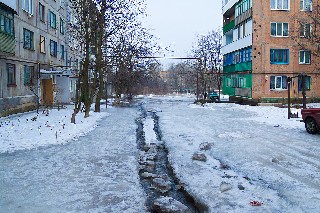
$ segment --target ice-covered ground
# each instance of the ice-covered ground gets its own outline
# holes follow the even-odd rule
[[[191,104],[192,98],[188,100],[184,97],[152,97],[153,105],[159,109],[160,125],[164,140],[169,150],[169,158],[177,175],[185,185],[185,187],[191,194],[209,207],[210,212],[320,212],[320,178],[319,135],[310,135],[305,131],[303,123],[299,122],[302,118],[287,119],[287,109],[267,106],[259,107],[245,106],[227,103],[223,104],[205,104],[204,106]],[[192,160],[192,156],[196,151],[205,154],[207,158],[206,162]],[[201,151],[199,146],[206,142],[213,144],[211,150]]]
[[[310,135],[305,131],[303,123],[299,122],[300,118],[287,120],[287,109],[268,106],[259,107],[245,106],[227,103],[217,104],[193,105],[193,96],[152,96],[143,99],[149,109],[157,111],[163,139],[169,151],[169,157],[176,174],[190,193],[197,199],[208,206],[211,212],[320,212],[320,160],[319,135]],[[72,196],[64,203],[62,196],[61,201],[64,205],[58,207],[59,211],[68,205],[71,210],[74,204],[77,209],[89,208],[91,212],[100,211],[110,201],[118,204],[115,208],[107,207],[110,212],[124,211],[131,212],[130,208],[143,213],[144,196],[141,191],[137,174],[132,173],[137,172],[135,141],[135,128],[134,118],[139,116],[137,112],[126,113],[126,109],[122,109],[99,113],[93,113],[85,120],[82,113],[76,117],[76,124],[70,124],[71,108],[59,110],[55,109],[49,111],[49,115],[32,113],[27,113],[0,119],[0,158],[2,166],[1,175],[9,173],[6,180],[18,187],[30,188],[34,195],[40,190],[40,195],[49,200],[47,193],[62,181],[66,181],[62,189],[68,195],[72,189],[76,192],[73,200]],[[73,156],[68,157],[68,146],[53,146],[57,155],[51,160],[50,150],[40,149],[38,153],[43,153],[38,161],[37,148],[69,143],[80,143],[72,150]],[[33,170],[38,173],[41,169],[56,176],[57,183],[47,183],[46,178],[28,179]],[[102,139],[98,123],[104,123],[109,129],[107,139]],[[196,152],[203,152],[207,158],[206,162],[192,160],[192,155]],[[35,181],[39,180],[43,184],[48,184],[48,190],[32,188]],[[0,187],[0,201],[4,199],[4,195],[9,193],[14,198],[14,192]],[[200,144],[205,142],[212,143],[212,150],[200,151]],[[85,150],[80,147],[87,146],[83,161],[75,154]],[[155,140],[154,132],[145,132],[146,139]],[[37,161],[37,166],[27,165],[25,154],[30,162]],[[98,134],[103,143],[94,140],[94,134]],[[58,171],[56,161],[61,163],[64,169]],[[145,129],[152,125],[151,120],[145,122]],[[92,198],[79,205],[78,200]],[[78,137],[87,133],[89,137],[83,137],[84,141]],[[110,167],[110,170],[99,170],[104,166]],[[89,187],[90,191],[80,191],[84,187]],[[117,131],[116,123],[121,126],[121,131]],[[61,195],[58,191],[51,192],[57,196]],[[26,202],[31,206],[33,197]],[[92,156],[91,151],[96,152],[98,157]],[[20,169],[8,168],[22,165]],[[88,173],[90,168],[94,168],[94,173]],[[120,163],[114,163],[119,155]],[[95,146],[104,146],[100,149],[94,149]],[[60,200],[47,202],[54,204]],[[21,179],[16,177],[22,172]],[[59,175],[65,174],[59,181]],[[318,103],[312,107],[320,107]],[[101,187],[106,188],[100,192]],[[89,146],[94,141],[94,146]],[[75,166],[72,162],[80,165]]]

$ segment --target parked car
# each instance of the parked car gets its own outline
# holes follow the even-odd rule
[[[210,92],[209,95],[209,99],[214,101],[219,99],[219,94],[217,92],[213,91],[214,92]]]
[[[303,120],[301,121],[305,123],[305,125],[306,131],[311,134],[315,134],[319,132],[320,128],[320,108],[310,108],[306,109],[302,109],[301,111],[302,118]]]

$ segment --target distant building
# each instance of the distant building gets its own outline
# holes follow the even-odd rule
[[[312,28],[308,22],[308,18],[305,18],[306,24],[303,25],[294,21],[293,17],[306,17],[306,13],[312,13],[312,0],[270,0],[266,1],[244,0],[223,0],[222,4],[223,22],[223,46],[222,51],[224,59],[223,71],[224,75],[223,80],[223,93],[233,96],[239,96],[252,98],[261,101],[275,101],[288,97],[287,81],[289,77],[293,77],[290,96],[293,98],[302,98],[301,88],[302,86],[301,79],[297,76],[303,72],[307,74],[307,97],[312,98],[320,98],[320,90],[319,67],[315,64],[319,63],[319,58],[313,57],[309,50],[299,48],[293,40],[291,36],[299,36],[300,30],[300,37],[306,37]]]
[[[57,1],[47,0],[0,0],[0,73],[1,77],[0,82],[0,114],[11,114],[7,111],[24,111],[35,107],[38,101],[43,105],[52,105],[56,102],[64,103],[70,101],[75,90],[76,78],[68,78],[77,75],[79,64],[78,50],[74,48],[74,43],[71,39],[68,28],[68,23],[72,21],[73,14],[71,9],[69,0],[61,0]]]

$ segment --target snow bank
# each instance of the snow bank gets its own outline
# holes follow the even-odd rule
[[[45,112],[39,111],[39,115],[35,112],[20,114],[8,117],[0,118],[0,153],[7,152],[11,152],[24,149],[31,149],[49,145],[63,144],[71,140],[76,140],[79,136],[83,136],[95,128],[95,126],[99,120],[108,115],[108,113],[106,112],[97,113],[91,112],[89,118],[84,118],[84,114],[79,112],[76,117],[76,124],[71,124],[71,116],[73,112],[73,106],[68,106],[67,108],[58,110],[59,109],[52,109]]]

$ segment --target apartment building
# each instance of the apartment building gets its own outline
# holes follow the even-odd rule
[[[75,89],[76,78],[69,78],[75,76],[79,65],[79,51],[74,47],[74,43],[68,29],[68,23],[72,22],[73,13],[71,9],[69,0],[0,0],[0,107],[0,114],[11,114],[7,111],[23,111],[32,109],[37,105],[38,101],[43,105],[51,105],[57,102],[63,103],[70,102]]]
[[[313,13],[312,6],[317,1],[307,0],[223,0],[223,45],[222,51],[224,59],[223,70],[224,74],[223,81],[223,93],[233,96],[239,96],[251,98],[263,102],[275,101],[288,97],[288,79],[292,80],[290,84],[290,97],[295,98],[302,98],[302,82],[301,74],[306,73],[306,97],[315,99],[320,97],[319,58],[313,57],[311,51],[300,46],[296,42],[294,38],[307,39],[312,29],[312,26],[309,14]],[[297,19],[304,20],[304,22],[297,21]]]

